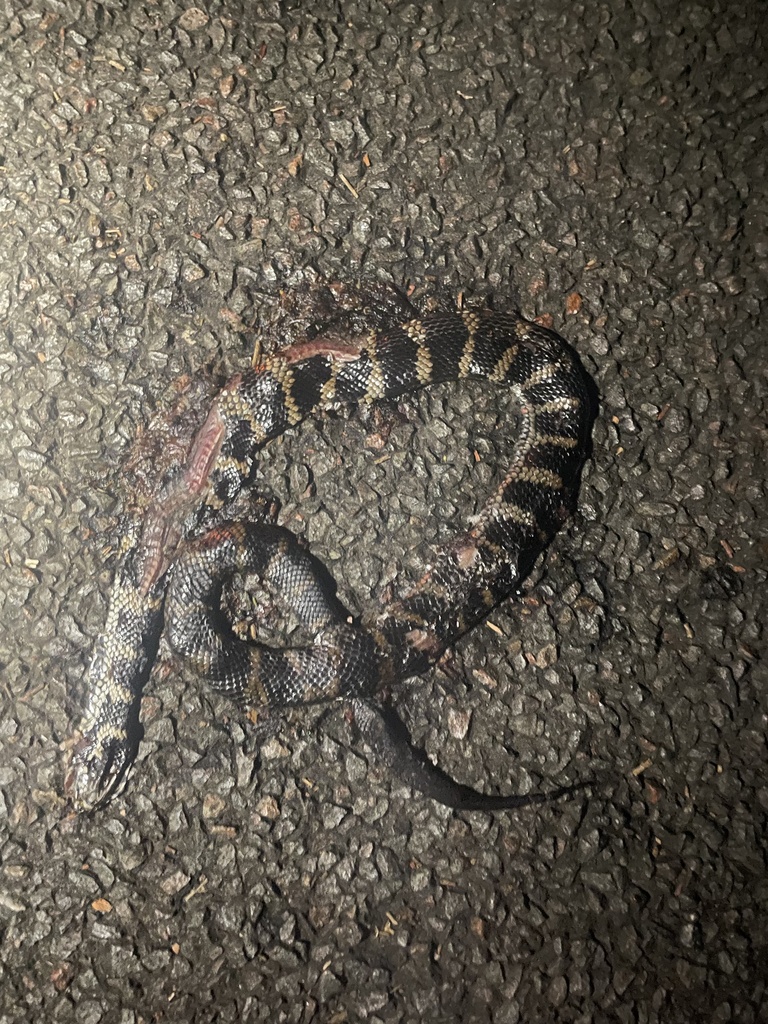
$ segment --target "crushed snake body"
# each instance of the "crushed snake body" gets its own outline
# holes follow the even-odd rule
[[[514,591],[573,508],[592,420],[587,378],[576,355],[557,334],[516,314],[485,309],[430,313],[382,331],[340,341],[319,339],[294,344],[264,359],[260,366],[233,377],[219,390],[178,471],[165,481],[149,508],[125,521],[106,625],[96,644],[89,672],[87,704],[66,787],[78,808],[93,808],[112,792],[132,757],[131,732],[137,715],[138,697],[155,658],[163,622],[172,651],[189,661],[220,691],[246,706],[276,707],[335,699],[346,700],[371,748],[400,778],[432,798],[454,807],[493,810],[540,801],[542,794],[499,796],[481,794],[450,779],[420,756],[381,703],[390,685],[423,672],[457,640]],[[231,516],[263,445],[310,415],[339,402],[373,402],[432,384],[471,377],[511,388],[521,404],[520,426],[510,465],[471,528],[440,549],[419,578],[353,622],[328,590],[320,570],[289,532],[251,516],[236,522]],[[315,639],[305,647],[277,650],[236,638],[221,613],[221,589],[230,578],[255,572],[275,587]]]

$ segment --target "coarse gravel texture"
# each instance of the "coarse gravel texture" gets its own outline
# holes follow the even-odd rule
[[[630,0],[590,4],[543,0],[491,4],[384,0],[184,4],[81,0],[0,3],[0,547],[2,551],[0,773],[0,1022],[416,1022],[756,1022],[768,1020],[767,679],[760,658],[766,623],[766,301],[768,297],[768,208],[765,202],[768,46],[761,5]],[[104,620],[125,450],[175,379],[215,358],[246,366],[259,324],[270,322],[280,290],[298,286],[310,271],[330,280],[379,279],[431,293],[484,297],[551,320],[579,351],[602,397],[577,515],[559,536],[528,589],[458,646],[452,667],[401,689],[396,703],[413,734],[454,777],[481,787],[526,791],[592,778],[592,789],[567,801],[506,815],[456,814],[413,795],[372,764],[340,708],[295,712],[261,751],[246,719],[167,663],[150,679],[142,707],[146,734],[124,793],[92,817],[72,816],[61,790],[93,640]],[[265,453],[259,479],[283,501],[282,521],[305,535],[356,611],[474,513],[510,449],[514,409],[505,396],[482,387],[443,387],[384,409],[384,424],[343,413],[303,425]]]

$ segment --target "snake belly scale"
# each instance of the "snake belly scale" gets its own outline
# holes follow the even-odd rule
[[[513,592],[573,509],[592,419],[588,379],[575,353],[555,332],[512,314],[485,309],[429,313],[384,330],[346,339],[298,342],[264,359],[260,365],[230,379],[216,395],[177,472],[161,488],[143,514],[127,515],[121,527],[117,566],[105,628],[97,640],[90,667],[85,712],[65,787],[78,809],[94,808],[113,792],[134,755],[139,696],[155,657],[163,624],[173,652],[191,662],[217,689],[244,706],[276,707],[336,699],[347,702],[369,746],[394,775],[426,795],[455,808],[490,810],[522,806],[559,794],[493,795],[480,793],[449,778],[412,747],[402,725],[383,704],[391,685],[424,672],[457,640]],[[322,572],[290,532],[269,523],[232,519],[263,446],[307,417],[337,403],[372,402],[441,382],[473,377],[513,390],[520,404],[520,426],[508,468],[471,527],[438,550],[417,581],[405,582],[391,599],[384,599],[353,622],[325,584]],[[252,572],[273,584],[315,639],[306,647],[274,649],[235,637],[221,612],[221,590],[228,579]]]

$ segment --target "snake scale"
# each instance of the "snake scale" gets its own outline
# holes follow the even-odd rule
[[[371,749],[395,776],[433,799],[455,808],[489,810],[522,806],[560,794],[486,795],[452,780],[413,748],[403,726],[384,705],[391,685],[422,673],[515,589],[573,509],[592,422],[588,378],[573,350],[554,332],[510,312],[466,309],[431,313],[351,338],[317,338],[294,343],[233,378],[218,392],[175,472],[167,475],[147,508],[124,519],[106,624],[96,643],[89,672],[86,707],[65,787],[77,809],[93,809],[113,793],[134,756],[139,697],[155,658],[162,628],[175,655],[189,660],[214,687],[243,706],[272,708],[337,699],[345,700]],[[473,377],[512,389],[520,404],[520,426],[508,469],[470,528],[437,551],[419,579],[404,583],[393,597],[383,598],[354,622],[328,589],[323,572],[290,532],[252,514],[234,518],[262,446],[312,414],[339,403],[369,403],[441,382]],[[314,639],[307,646],[279,649],[237,638],[221,610],[222,587],[251,572],[276,589]]]

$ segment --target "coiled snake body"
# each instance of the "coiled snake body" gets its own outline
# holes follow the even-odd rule
[[[295,344],[265,359],[261,365],[231,379],[217,395],[178,473],[166,482],[148,510],[125,521],[106,626],[97,641],[89,673],[87,706],[66,786],[78,808],[94,807],[113,791],[131,758],[131,718],[157,649],[164,616],[167,639],[176,654],[190,659],[217,689],[245,705],[275,707],[341,698],[348,702],[368,743],[398,777],[433,798],[456,808],[499,809],[540,801],[542,795],[487,796],[454,782],[423,759],[382,706],[381,695],[393,683],[421,673],[513,591],[572,510],[591,423],[587,378],[576,356],[558,335],[517,315],[486,310],[430,313],[386,330],[339,342],[320,339]],[[353,622],[328,590],[315,564],[288,531],[266,523],[231,520],[233,504],[250,477],[255,457],[266,443],[319,409],[339,402],[370,402],[439,382],[474,376],[513,389],[521,404],[521,426],[509,467],[472,527],[441,549],[419,579]],[[227,578],[246,572],[256,573],[276,587],[315,639],[308,647],[279,650],[238,640],[222,617],[219,594]]]

